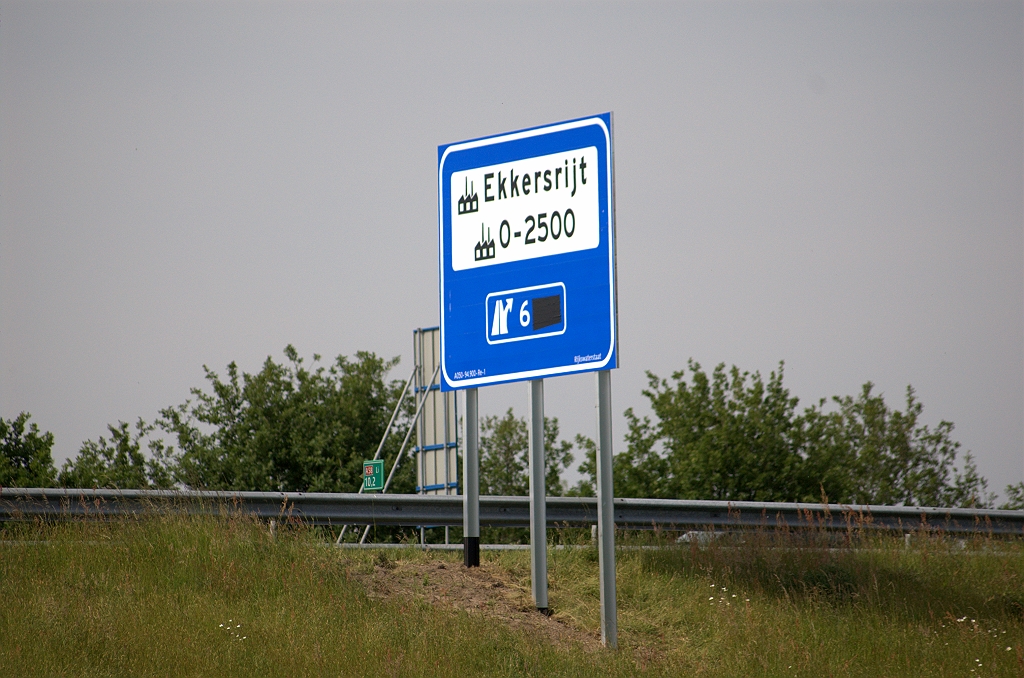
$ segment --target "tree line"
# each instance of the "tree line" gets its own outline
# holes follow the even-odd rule
[[[902,410],[889,406],[869,381],[856,396],[825,398],[804,409],[783,385],[784,363],[767,376],[718,365],[709,373],[693,361],[666,380],[648,372],[648,386],[644,391],[654,418],[627,411],[626,447],[614,456],[614,492],[621,497],[771,501],[822,501],[865,504],[992,507],[996,501],[969,452],[961,456],[952,421],[930,427],[922,421],[923,406],[908,385]],[[240,371],[232,361],[223,376],[204,366],[205,388],[192,388],[187,402],[162,409],[154,420],[108,424],[107,435],[83,442],[76,456],[57,469],[52,460],[53,435],[39,429],[26,412],[0,422],[0,487],[186,488],[220,490],[356,492],[362,483],[362,461],[375,453],[405,384],[388,376],[399,359],[385,360],[368,351],[339,357],[326,366],[316,354],[309,367],[290,344],[279,364],[269,356],[255,375]],[[528,423],[510,408],[503,416],[488,416],[480,420],[481,493],[498,495],[528,494]],[[545,418],[546,488],[549,495],[594,495],[596,444],[586,436],[562,440],[557,418]],[[381,453],[390,469],[415,412],[407,398]],[[407,456],[391,484],[394,493],[415,491],[415,461]],[[1006,487],[1004,508],[1024,508],[1024,482]],[[579,453],[581,480],[570,487],[564,477]]]

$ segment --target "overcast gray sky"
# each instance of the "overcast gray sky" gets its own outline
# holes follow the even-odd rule
[[[291,342],[305,356],[350,354],[361,348],[411,361],[412,329],[437,324],[436,148],[439,144],[607,111],[614,111],[621,366],[613,376],[614,408],[644,410],[645,369],[666,377],[692,357],[709,369],[721,361],[764,374],[786,360],[786,384],[804,405],[875,382],[890,404],[902,408],[906,384],[916,387],[930,425],[946,418],[996,490],[1024,478],[1024,16],[1021,2],[334,3],[294,2],[0,2],[0,415],[9,418],[24,410],[56,436],[55,457],[64,459],[116,420],[153,419],[160,407],[183,402],[203,380],[203,363],[220,372],[231,359],[250,372]],[[562,420],[564,434],[594,434],[594,376],[547,380],[547,410]],[[482,411],[525,410],[526,384],[482,389]],[[614,430],[622,450],[622,417]]]

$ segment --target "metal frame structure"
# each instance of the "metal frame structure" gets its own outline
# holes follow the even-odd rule
[[[414,393],[417,399],[417,407],[423,411],[413,422],[418,442],[413,449],[417,464],[417,480],[416,493],[426,495],[458,495],[460,486],[459,477],[459,453],[458,412],[456,392],[442,391],[440,380],[441,356],[440,327],[415,329],[413,335],[414,363]],[[426,539],[425,526],[420,526],[420,542],[425,543]],[[450,542],[450,526],[445,526],[445,545]]]
[[[439,375],[435,373],[440,364],[440,327],[414,329],[414,391],[418,403],[424,402],[423,412],[416,424],[417,445],[413,448],[417,461],[417,494],[459,495],[459,447],[457,399],[454,392],[442,392]]]

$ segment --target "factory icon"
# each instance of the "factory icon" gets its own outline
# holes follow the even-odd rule
[[[494,241],[490,236],[489,228],[487,230],[485,239],[484,232],[484,225],[481,223],[481,239],[474,247],[474,261],[481,261],[495,258],[495,245]]]
[[[468,182],[468,178],[466,178],[466,185],[463,196],[458,199],[457,204],[457,210],[459,215],[474,213],[478,211],[478,195],[473,189],[472,183]]]

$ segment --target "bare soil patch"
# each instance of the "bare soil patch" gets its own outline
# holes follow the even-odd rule
[[[556,645],[565,647],[576,645],[587,651],[595,651],[601,648],[599,633],[587,633],[571,626],[556,611],[550,617],[538,612],[534,606],[530,589],[515,581],[506,570],[492,562],[482,561],[480,567],[466,568],[460,563],[419,557],[410,559],[394,558],[380,551],[373,558],[372,569],[364,565],[348,569],[349,576],[364,584],[370,597],[380,599],[413,597],[440,608],[455,609],[497,620],[514,629],[537,635]]]

